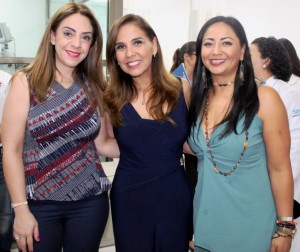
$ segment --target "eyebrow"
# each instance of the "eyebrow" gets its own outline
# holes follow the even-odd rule
[[[131,40],[133,41],[141,39],[144,39],[141,37],[137,37],[133,39]]]
[[[228,39],[235,40],[231,37],[223,37],[219,40],[223,40]],[[203,41],[208,40],[215,40],[212,38],[207,38],[203,39]]]
[[[145,40],[141,37],[138,37],[134,38],[130,41],[133,42],[134,42],[138,40]],[[122,44],[124,44],[124,42],[116,42],[115,46],[116,44],[116,46]]]
[[[69,29],[73,31],[74,32],[75,32],[77,31],[73,28],[66,26],[62,28],[65,29]],[[88,32],[90,31],[86,32],[81,33],[83,34],[93,34],[93,32]]]

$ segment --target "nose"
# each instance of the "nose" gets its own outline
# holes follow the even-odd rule
[[[72,45],[77,48],[81,46],[81,37],[79,36],[74,36],[72,41]]]
[[[128,46],[126,52],[126,56],[129,57],[135,56],[135,51],[133,47],[132,46]]]
[[[217,42],[213,48],[213,53],[216,54],[220,54],[222,52],[221,45],[218,43]]]

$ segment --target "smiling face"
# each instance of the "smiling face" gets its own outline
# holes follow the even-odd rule
[[[73,69],[87,57],[92,42],[93,34],[93,29],[90,20],[86,17],[80,14],[73,14],[63,20],[60,24],[55,32],[51,30],[51,42],[55,47],[55,52],[56,66],[61,73],[65,69]]]
[[[211,73],[212,77],[215,82],[222,83],[226,83],[232,81],[234,81],[239,64],[240,61],[243,60],[245,50],[245,46],[241,46],[239,39],[233,29],[228,25],[222,22],[218,22],[210,26],[204,34],[201,47],[201,58],[204,65]]]
[[[143,78],[151,79],[151,68],[152,58],[157,52],[157,41],[155,37],[152,42],[144,31],[137,26],[133,23],[129,23],[122,26],[119,30],[116,40],[115,49],[115,53],[116,59],[121,69],[126,73],[130,75],[135,79],[139,78]]]

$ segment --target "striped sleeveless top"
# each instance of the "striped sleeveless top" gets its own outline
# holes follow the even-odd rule
[[[23,158],[25,170],[26,190],[27,198],[35,200],[72,201],[79,200],[98,195],[111,188],[111,184],[104,172],[99,159],[94,142],[100,128],[100,119],[98,113],[92,108],[86,95],[80,83],[76,82],[67,90],[56,81],[50,89],[46,101],[41,103],[36,103],[34,91],[30,96],[30,107],[27,121],[23,154]]]

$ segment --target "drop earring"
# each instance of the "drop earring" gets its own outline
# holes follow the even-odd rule
[[[243,85],[245,80],[244,75],[244,66],[243,61],[240,61],[239,74],[240,85]]]

